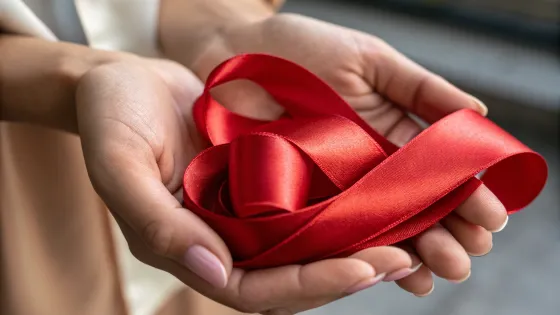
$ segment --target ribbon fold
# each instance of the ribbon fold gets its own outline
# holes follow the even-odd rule
[[[235,267],[253,269],[308,262],[331,257],[346,256],[368,247],[394,244],[424,231],[447,215],[473,193],[483,182],[502,202],[509,213],[516,212],[530,203],[542,191],[547,175],[547,167],[543,158],[487,119],[471,110],[460,110],[439,120],[403,147],[398,148],[372,129],[336,92],[312,73],[289,61],[274,56],[259,54],[247,54],[234,57],[219,65],[209,76],[203,93],[195,103],[193,113],[198,130],[213,145],[195,157],[184,173],[184,198],[186,207],[200,217],[222,237],[232,253]],[[276,121],[261,121],[241,116],[229,111],[211,97],[210,89],[236,79],[247,79],[259,84],[285,108],[286,114]],[[482,170],[486,170],[481,181],[474,177]]]

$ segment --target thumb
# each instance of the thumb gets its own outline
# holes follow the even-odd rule
[[[151,111],[156,103],[158,112],[166,110],[163,104],[171,100],[170,92],[149,72],[135,66],[118,64],[98,68],[90,72],[83,77],[78,88],[76,99],[79,130],[87,168],[93,185],[111,211],[139,237],[128,238],[128,242],[144,242],[155,257],[160,256],[175,261],[216,287],[225,287],[232,267],[231,256],[225,244],[217,234],[193,213],[182,207],[162,181],[159,163],[169,164],[169,160],[164,161],[162,155],[174,156],[172,152],[165,151],[156,157],[153,147],[140,130],[145,125],[134,125],[134,121],[139,117],[146,120],[145,124],[150,126],[150,135],[165,134],[166,130],[156,128],[161,123],[159,116],[139,115]]]
[[[366,66],[369,70],[370,75],[365,78],[371,86],[373,90],[400,107],[417,115],[430,124],[455,111],[466,108],[474,110],[483,115],[487,115],[488,109],[481,101],[456,87],[441,77],[427,70],[411,60],[384,42],[378,41],[367,41],[369,45],[364,45],[364,58]]]
[[[108,206],[133,229],[143,242],[154,254],[174,260],[187,268],[192,272],[215,287],[222,288],[227,285],[227,280],[232,268],[231,256],[226,246],[219,236],[204,222],[190,211],[182,207],[179,203],[158,178],[139,172],[120,175],[121,180],[111,180],[112,184],[103,198],[109,201]],[[135,169],[129,165],[129,170]]]

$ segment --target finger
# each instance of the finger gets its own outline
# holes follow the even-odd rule
[[[212,96],[222,105],[232,111],[247,117],[263,120],[275,120],[285,111],[269,93],[260,86],[250,81],[244,80],[239,80],[226,83],[211,90]]]
[[[484,115],[487,113],[487,108],[478,100],[454,86],[439,76],[435,75],[409,59],[388,45],[380,41],[369,38],[364,41],[364,58],[367,66],[371,69],[369,77],[365,76],[374,90],[408,111],[416,114],[431,124],[446,115],[458,110],[466,108],[472,109]]]
[[[404,242],[399,244],[398,247],[404,250],[408,253],[411,258],[411,272],[406,275],[400,278],[394,280],[401,288],[407,291],[416,295],[421,294],[419,295],[426,294],[430,290],[432,281],[432,276],[431,271],[428,273],[420,271],[420,270],[424,265],[417,253],[411,245],[409,240]],[[386,277],[385,280],[386,280],[390,277]],[[419,274],[417,274],[419,270]]]
[[[418,267],[418,263],[414,264],[411,255],[403,249],[396,247],[378,247],[374,248],[370,248],[359,252],[351,256],[351,257],[363,260],[371,264],[375,268],[377,275],[384,274],[383,281],[393,281],[404,277],[416,271]]]
[[[471,255],[478,256],[486,254],[491,248],[491,235],[482,231],[475,231],[483,228],[477,225],[483,226],[492,230],[501,230],[507,219],[507,214],[504,207],[494,194],[486,186],[481,186],[455,212],[463,217],[468,219],[472,224],[468,224],[458,225],[459,220],[454,220],[450,221],[453,236],[460,242]],[[421,131],[421,127],[414,121],[405,115],[388,131],[387,139],[399,146],[403,145],[409,141]]]
[[[361,291],[370,287],[389,277],[403,277],[403,271],[410,274],[412,260],[406,251],[396,247],[376,247],[363,250],[349,257],[365,261],[375,268],[375,277],[369,277],[356,283],[342,292],[336,292],[335,294],[323,295],[319,295],[307,298],[300,302],[294,304],[290,309],[294,313],[309,310],[329,303],[356,292]]]
[[[244,312],[253,313],[284,307],[294,307],[303,302],[309,305],[328,296],[338,295],[357,284],[375,278],[376,274],[374,269],[369,263],[353,258],[340,258],[320,261],[306,265],[292,265],[269,269],[251,271],[238,278],[231,278],[224,296],[232,304]]]
[[[371,277],[359,282],[348,288],[344,292],[329,295],[312,297],[294,305],[290,309],[295,313],[312,309],[329,303],[356,292],[369,288],[383,280],[393,281],[395,279],[404,277],[416,271],[417,269],[412,270],[412,260],[409,254],[405,251],[397,247],[376,247],[363,250],[349,257],[359,259],[368,263],[373,266],[376,273],[375,277]]]
[[[418,261],[415,265],[409,253],[402,249],[397,247],[375,247],[363,250],[349,257],[359,259],[368,262],[376,270],[376,276],[362,281],[347,289],[342,293],[338,293],[333,295],[308,299],[295,305],[291,309],[295,313],[315,308],[327,304],[351,294],[368,288],[382,281],[388,282],[403,278],[417,271],[422,264]]]
[[[402,288],[402,289],[420,297],[426,296],[432,293],[434,289],[434,284],[433,280],[432,273],[429,268],[424,265],[422,265],[417,271],[409,276],[402,279],[396,281],[397,285]]]
[[[475,225],[481,226],[487,230],[493,232],[498,232],[504,229],[508,220],[508,216],[505,207],[495,195],[485,186],[481,185],[473,194],[454,211],[454,213],[460,216],[465,220]]]
[[[415,249],[426,266],[435,274],[440,277],[456,282],[461,282],[467,279],[470,274],[471,260],[460,243],[453,237],[449,231],[440,225],[436,225],[422,233],[414,239],[415,243]]]
[[[470,223],[458,216],[452,213],[446,217],[441,221],[442,226],[446,228],[463,247],[468,254],[472,256],[483,256],[490,252],[492,248],[492,233],[482,227]]]
[[[402,118],[397,121],[390,130],[388,130],[386,134],[386,138],[393,143],[398,146],[403,146],[422,131],[421,126],[410,118],[405,112],[402,117]]]
[[[160,79],[141,67],[123,64],[118,64],[99,68],[87,74],[83,79],[77,95],[79,117],[88,117],[79,121],[82,144],[89,172],[96,189],[111,210],[116,212],[143,240],[154,253],[174,260],[187,267],[201,278],[218,287],[226,287],[227,275],[231,268],[231,258],[226,246],[217,234],[195,215],[183,208],[161,181],[156,155],[146,139],[130,131],[139,126],[129,126],[114,119],[103,119],[106,114],[114,112],[116,103],[121,108],[141,109],[135,115],[142,121],[142,113],[154,110],[153,105],[172,101],[172,97]]]
[[[403,250],[393,247],[376,247],[363,250],[347,258],[328,259],[301,266],[296,265],[246,272],[244,276],[236,280],[231,279],[228,288],[234,291],[227,296],[237,297],[232,300],[243,301],[252,305],[251,311],[255,312],[289,306],[298,311],[311,307],[317,307],[319,303],[325,303],[372,286],[380,282],[385,275],[394,271],[410,267],[411,261],[410,256]]]

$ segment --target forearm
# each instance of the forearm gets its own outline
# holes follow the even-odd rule
[[[278,7],[282,0],[238,0],[234,1],[228,0],[161,0],[161,5],[159,23],[159,37],[161,48],[166,56],[196,71],[193,67],[198,56],[211,44],[212,39],[216,38],[215,34],[228,27],[243,23],[257,22],[273,15]]]
[[[51,42],[28,37],[0,35],[0,100],[0,120],[36,124],[76,133],[76,116],[74,98],[77,83],[82,75],[93,67],[105,63],[118,60],[120,55],[108,52],[97,51],[84,46],[57,42]]]

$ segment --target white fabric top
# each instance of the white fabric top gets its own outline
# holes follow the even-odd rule
[[[157,47],[157,26],[159,7],[159,0],[15,0],[0,0],[0,29],[7,31],[35,36],[53,40],[58,39],[83,44],[87,44],[98,49],[127,51],[146,56],[155,57],[159,55]]]

